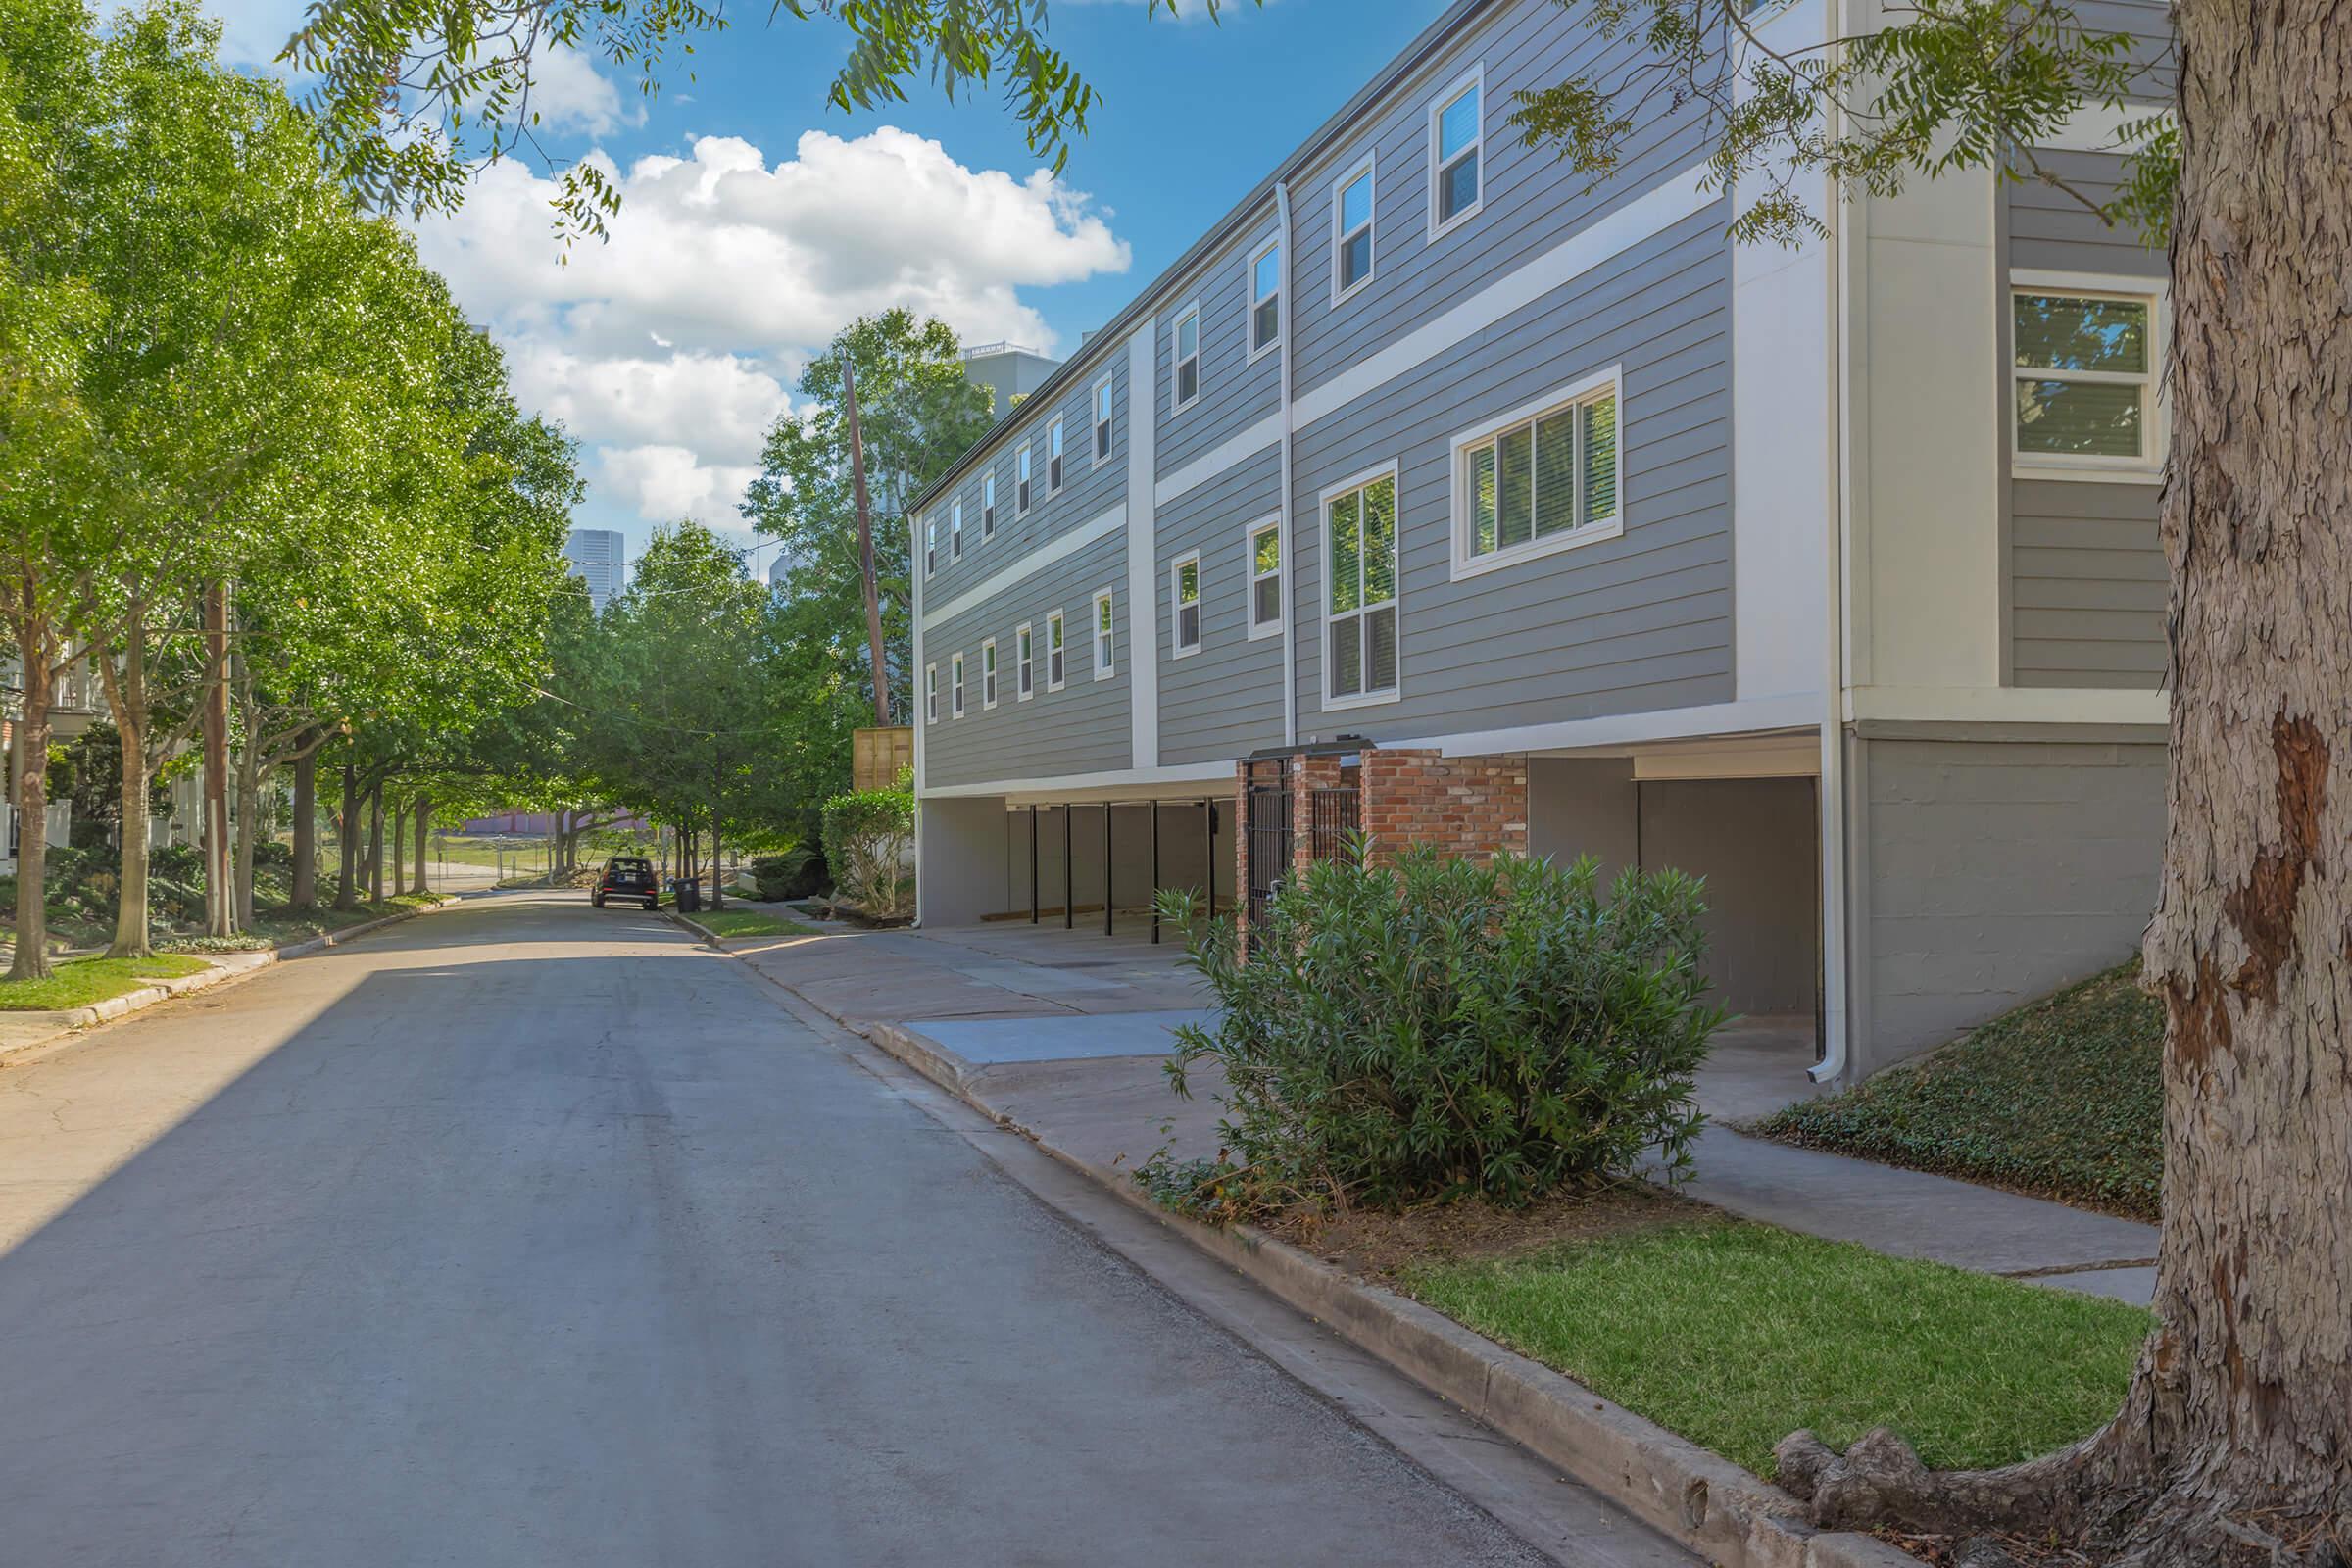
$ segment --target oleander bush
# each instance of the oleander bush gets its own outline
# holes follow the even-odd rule
[[[1703,1121],[1693,1100],[1694,1076],[1725,1014],[1705,997],[1702,883],[1681,872],[1627,870],[1603,888],[1595,862],[1499,856],[1488,862],[1443,859],[1426,847],[1372,864],[1360,840],[1349,857],[1319,862],[1277,894],[1248,955],[1231,920],[1210,920],[1181,893],[1165,897],[1161,915],[1183,924],[1190,965],[1205,979],[1222,1010],[1214,1026],[1180,1028],[1171,1086],[1189,1096],[1193,1071],[1207,1062],[1223,1068],[1223,1158],[1204,1168],[1172,1172],[1163,1161],[1144,1178],[1160,1197],[1225,1217],[1247,1217],[1303,1204],[1395,1207],[1476,1196],[1511,1207],[1562,1188],[1604,1183],[1653,1156],[1669,1178],[1688,1172],[1690,1144]]]
[[[822,812],[824,858],[833,879],[836,899],[876,919],[897,918],[913,912],[914,876],[908,864],[914,835],[914,804],[911,789],[903,784],[899,789],[849,792],[829,799]]]

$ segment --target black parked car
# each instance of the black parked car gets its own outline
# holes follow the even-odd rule
[[[658,909],[660,901],[655,871],[651,860],[642,857],[615,857],[608,860],[592,891],[592,903],[598,909],[605,908],[608,899],[641,900],[648,910]]]

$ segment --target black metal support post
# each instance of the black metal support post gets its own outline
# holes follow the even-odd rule
[[[1106,937],[1114,934],[1113,866],[1113,806],[1107,801],[1104,805],[1103,867],[1104,930]]]
[[[1215,802],[1205,799],[1202,803],[1204,822],[1204,857],[1206,895],[1206,914],[1209,919],[1214,920],[1216,909],[1214,891],[1216,859],[1214,843],[1215,833]]]
[[[1072,807],[1066,801],[1061,808],[1064,823],[1064,904],[1065,929],[1074,929],[1074,893]]]
[[[1155,799],[1152,804],[1152,896],[1151,942],[1155,945],[1161,941],[1161,925],[1157,899],[1160,883],[1160,805]]]
[[[1034,803],[1029,809],[1029,867],[1031,875],[1031,924],[1038,925],[1041,918],[1039,879],[1039,824],[1038,808]]]

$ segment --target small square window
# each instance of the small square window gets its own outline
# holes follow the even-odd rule
[[[2060,467],[2146,469],[2154,466],[2156,433],[2151,416],[2155,399],[2156,313],[2154,296],[2020,289],[2013,293],[2013,448],[2020,465]]]

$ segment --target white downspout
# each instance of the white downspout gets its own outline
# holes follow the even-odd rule
[[[1298,710],[1296,678],[1295,627],[1298,614],[1295,583],[1295,551],[1292,510],[1293,416],[1293,343],[1290,334],[1293,313],[1293,263],[1290,202],[1287,181],[1279,181],[1275,188],[1282,263],[1279,385],[1280,437],[1279,448],[1279,530],[1284,612],[1282,625],[1284,743],[1287,748],[1298,745]]]
[[[1828,180],[1825,245],[1829,250],[1828,372],[1825,391],[1830,437],[1825,446],[1830,501],[1825,518],[1826,558],[1824,706],[1821,730],[1819,830],[1824,988],[1824,1055],[1808,1072],[1814,1083],[1829,1083],[1842,1077],[1848,1058],[1848,973],[1845,771],[1843,743],[1846,685],[1845,637],[1844,533],[1848,522],[1849,439],[1845,367],[1845,309],[1849,297],[1848,247],[1844,242],[1843,194],[1834,176]],[[1838,110],[1834,103],[1829,110],[1829,135],[1838,134]]]

